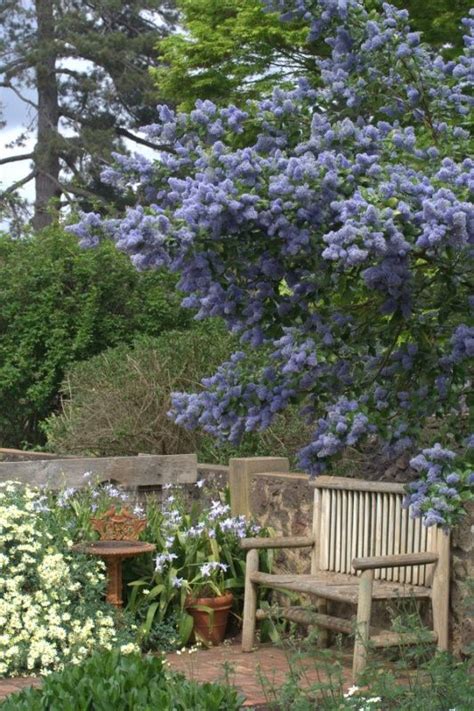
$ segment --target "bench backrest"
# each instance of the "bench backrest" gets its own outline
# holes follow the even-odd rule
[[[339,477],[319,476],[313,483],[315,489],[313,531],[316,542],[312,562],[312,572],[326,571],[356,575],[350,563],[356,557],[379,556],[432,551],[449,556],[449,547],[446,543],[446,534],[435,527],[426,528],[419,518],[411,518],[409,509],[403,508],[402,504],[405,494],[404,485],[381,482],[371,482]],[[432,585],[434,565],[425,565],[375,570],[375,579],[420,585]]]

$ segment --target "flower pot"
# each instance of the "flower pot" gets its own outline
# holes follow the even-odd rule
[[[221,644],[224,640],[229,612],[232,606],[233,598],[232,592],[221,596],[200,598],[188,598],[185,606],[189,614],[193,617],[194,623],[193,631],[196,638],[213,645]]]

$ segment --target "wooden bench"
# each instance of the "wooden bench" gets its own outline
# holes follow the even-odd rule
[[[405,598],[427,598],[431,600],[433,615],[433,630],[426,630],[423,640],[436,642],[439,650],[448,649],[449,568],[449,535],[436,527],[424,528],[419,518],[411,519],[409,510],[402,507],[405,492],[402,484],[361,481],[347,478],[321,476],[309,483],[315,488],[312,533],[309,537],[263,538],[243,539],[241,543],[247,554],[242,650],[249,653],[254,647],[256,622],[269,614],[257,608],[257,586],[308,594],[316,598],[316,611],[303,607],[284,607],[284,618],[313,625],[321,629],[355,634],[353,674],[356,679],[366,665],[368,646],[385,647],[419,642],[419,634],[386,631],[372,628],[370,624],[372,600],[395,600]],[[292,548],[307,547],[311,549],[311,573],[307,575],[286,575],[263,573],[258,570],[258,548]],[[331,615],[328,605],[331,601],[349,603],[356,607],[356,622]],[[322,643],[327,639],[327,632],[321,632]]]

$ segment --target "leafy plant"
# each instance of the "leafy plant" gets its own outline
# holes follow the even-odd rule
[[[190,508],[180,493],[179,488],[168,489],[169,494],[161,507],[153,500],[148,500],[147,513],[147,526],[142,537],[156,544],[157,552],[153,570],[145,571],[141,578],[130,583],[131,592],[127,609],[135,618],[144,620],[139,630],[145,642],[152,632],[155,624],[161,624],[172,616],[176,619],[177,633],[181,645],[186,643],[192,633],[192,620],[185,610],[187,597],[212,596],[232,591],[234,595],[234,609],[237,614],[241,610],[245,573],[245,552],[240,549],[239,540],[243,537],[266,532],[242,517],[231,517],[229,505],[216,498],[208,509],[194,503]],[[261,564],[263,570],[268,570],[271,564],[271,553],[263,551]]]
[[[170,408],[172,391],[194,386],[220,362],[229,356],[237,342],[218,319],[187,331],[169,331],[157,338],[141,338],[132,345],[127,344],[109,349],[97,356],[70,366],[61,387],[61,411],[47,419],[42,426],[47,436],[47,447],[52,451],[86,455],[107,456],[131,455],[140,452],[166,454],[196,451],[200,461],[226,463],[231,456],[287,456],[293,461],[295,451],[302,445],[310,434],[311,428],[303,422],[296,407],[283,413],[267,431],[259,434],[251,433],[238,446],[216,440],[203,432],[193,432],[175,425],[167,415]]]
[[[210,683],[200,684],[188,680],[181,674],[169,671],[163,658],[155,656],[140,656],[136,654],[120,654],[117,650],[93,656],[79,665],[67,667],[64,671],[46,676],[40,689],[25,690],[6,699],[0,706],[3,711],[109,711],[113,709],[120,711],[135,711],[151,709],[182,711],[239,711],[244,700],[233,687]]]
[[[171,328],[188,328],[189,316],[179,305],[180,296],[175,289],[176,279],[163,271],[139,274],[124,255],[119,254],[110,243],[105,243],[96,250],[82,250],[75,239],[57,226],[37,235],[25,235],[19,240],[0,234],[0,400],[9,405],[0,412],[0,444],[8,447],[43,444],[45,439],[39,423],[58,408],[60,385],[66,370],[74,363],[91,357],[111,346],[130,342],[139,334],[155,336]]]

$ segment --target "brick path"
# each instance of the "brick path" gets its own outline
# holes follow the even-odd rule
[[[245,707],[274,702],[277,697],[274,692],[286,682],[291,666],[304,670],[300,684],[307,685],[323,681],[327,678],[315,660],[307,658],[295,662],[287,652],[270,644],[262,645],[252,653],[242,653],[238,642],[232,642],[210,649],[203,649],[190,653],[186,651],[167,655],[172,669],[183,672],[187,678],[201,682],[226,680],[234,686],[246,697]],[[343,657],[345,685],[347,689],[352,684],[351,677],[352,655],[349,653]]]
[[[0,679],[0,700],[4,698],[12,693],[20,691],[25,688],[32,686],[39,686],[41,682],[40,678],[26,677],[15,677],[17,678]]]
[[[245,705],[250,707],[275,701],[274,691],[283,685],[288,675],[291,663],[294,670],[295,665],[290,656],[285,651],[270,644],[263,645],[254,652],[245,654],[241,652],[238,642],[226,642],[224,645],[210,649],[200,649],[191,653],[187,650],[181,653],[171,653],[167,655],[171,668],[184,673],[187,678],[200,682],[227,681],[236,687],[246,698]],[[39,678],[18,678],[0,680],[0,700],[10,694],[32,685],[37,686],[41,683]],[[309,684],[324,680],[324,675],[314,660],[306,659],[298,662],[296,666],[305,671],[300,683]],[[347,687],[351,685],[351,654],[344,658],[344,675]]]

